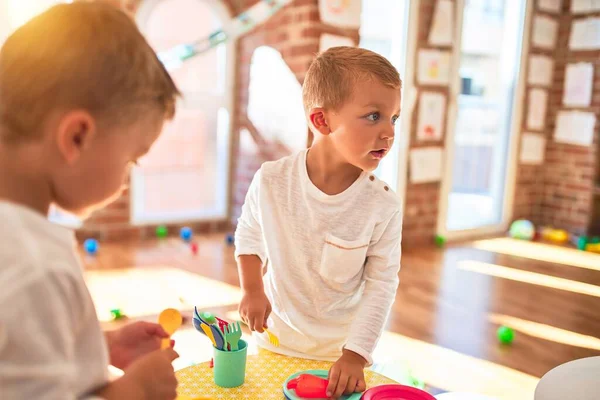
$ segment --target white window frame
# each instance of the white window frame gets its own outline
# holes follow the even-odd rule
[[[130,221],[133,225],[138,226],[187,222],[203,222],[222,221],[230,218],[232,202],[231,195],[232,162],[233,152],[233,137],[234,131],[233,120],[235,80],[236,48],[236,40],[230,40],[225,43],[226,53],[224,97],[223,107],[219,108],[218,119],[223,122],[227,121],[225,134],[218,134],[217,147],[219,152],[224,151],[227,155],[218,166],[217,171],[222,167],[225,185],[218,188],[220,193],[217,194],[218,202],[215,208],[193,212],[186,211],[180,212],[175,211],[171,212],[151,215],[145,215],[136,211],[136,196],[143,196],[143,178],[137,175],[134,168],[130,175]],[[143,0],[136,15],[136,21],[142,33],[146,33],[147,24],[153,11],[163,0]],[[232,17],[226,6],[220,0],[195,0],[211,7],[222,22],[223,27]],[[183,100],[183,104],[196,108],[202,108],[201,105],[208,100],[191,93]],[[215,190],[215,188],[207,188],[207,190]],[[201,185],[202,181],[196,184]],[[223,126],[219,122],[218,126]]]

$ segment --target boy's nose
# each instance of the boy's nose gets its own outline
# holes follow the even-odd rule
[[[382,138],[380,139],[389,140],[394,139],[395,134],[395,130],[393,126],[392,126],[385,128],[381,133],[380,137]]]

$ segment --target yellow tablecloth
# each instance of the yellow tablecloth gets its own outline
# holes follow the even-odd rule
[[[288,357],[260,349],[258,354],[248,356],[246,370],[245,384],[237,388],[229,389],[220,388],[214,384],[212,370],[207,362],[179,370],[176,374],[179,382],[178,391],[180,395],[186,395],[191,397],[198,396],[214,399],[230,399],[261,400],[275,399],[280,400],[284,399],[282,388],[283,384],[290,375],[304,370],[317,369],[328,370],[333,363]],[[384,384],[398,383],[372,371],[366,370],[365,375],[367,388]]]

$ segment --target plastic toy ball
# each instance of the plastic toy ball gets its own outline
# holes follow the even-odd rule
[[[98,253],[99,247],[98,241],[94,239],[86,239],[84,243],[84,248],[87,253],[91,255],[94,255]]]
[[[118,320],[123,318],[125,317],[121,309],[114,309],[110,311],[112,316],[114,320]]]
[[[510,228],[509,233],[512,238],[526,240],[532,240],[535,235],[535,229],[534,224],[527,220],[517,220],[512,223]]]
[[[193,254],[196,255],[198,252],[198,247],[197,243],[192,243],[190,247]]]
[[[445,243],[446,243],[446,239],[445,237],[440,235],[436,235],[435,238],[435,242],[436,246],[440,248],[444,247]]]
[[[234,243],[234,235],[230,234],[229,233],[226,237],[226,243],[229,245],[233,245]]]
[[[163,238],[167,237],[168,233],[168,230],[166,226],[161,225],[156,228],[156,234],[158,238]]]
[[[180,231],[180,235],[181,239],[187,242],[188,242],[191,240],[193,233],[191,228],[187,227],[183,227]]]
[[[497,332],[497,336],[499,341],[504,344],[510,344],[513,342],[514,338],[514,330],[509,327],[505,326],[501,326],[498,330]]]

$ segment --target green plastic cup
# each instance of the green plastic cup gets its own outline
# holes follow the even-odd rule
[[[232,388],[240,386],[245,382],[246,365],[247,355],[247,343],[243,340],[238,341],[239,350],[235,351],[226,351],[214,348],[214,360],[213,371],[215,384],[224,388]]]

